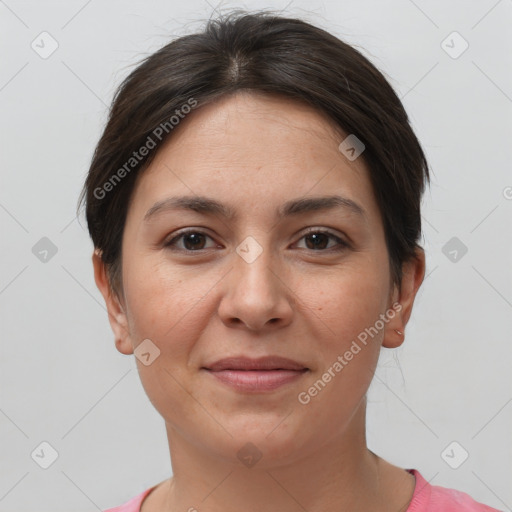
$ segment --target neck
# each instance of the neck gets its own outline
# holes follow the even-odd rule
[[[237,461],[222,457],[192,442],[175,429],[167,425],[167,431],[172,458],[173,476],[161,494],[160,510],[171,512],[175,510],[221,512],[240,509],[249,512],[267,510],[272,503],[272,509],[287,512],[302,510],[310,512],[337,512],[347,510],[406,510],[414,488],[414,477],[403,470],[389,464],[367,449],[364,429],[366,404],[364,399],[362,405],[356,412],[346,430],[321,443],[317,441],[311,451],[305,450],[299,458],[280,460],[277,453],[263,453],[261,459],[249,468]],[[232,444],[244,446],[243,442]]]

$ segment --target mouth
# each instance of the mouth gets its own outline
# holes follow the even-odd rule
[[[273,356],[256,359],[244,357],[234,357],[222,359],[202,368],[224,384],[238,391],[245,392],[259,392],[272,391],[286,384],[292,383],[297,380],[310,370],[299,362],[284,358]]]
[[[271,371],[280,370],[301,371],[310,369],[301,363],[290,359],[277,356],[269,356],[258,358],[250,358],[242,356],[238,357],[230,357],[221,359],[202,368],[212,371],[221,371],[225,370],[242,371]]]

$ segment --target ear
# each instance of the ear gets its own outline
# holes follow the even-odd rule
[[[419,288],[423,281],[425,273],[425,254],[423,249],[417,248],[415,257],[403,264],[402,269],[402,281],[400,289],[396,286],[393,288],[392,299],[389,308],[395,311],[394,317],[388,321],[382,345],[387,348],[395,348],[401,345],[404,340],[405,327],[411,315],[414,301]],[[396,307],[392,307],[394,303]],[[401,334],[397,333],[398,330]]]
[[[111,327],[115,337],[115,345],[119,352],[128,355],[133,353],[133,347],[130,336],[126,314],[119,300],[112,290],[109,283],[104,262],[102,260],[99,252],[96,248],[93,253],[92,258],[94,270],[94,276],[96,284],[103,296],[107,307],[108,316]]]

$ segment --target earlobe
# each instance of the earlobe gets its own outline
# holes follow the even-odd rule
[[[416,251],[416,256],[410,260],[405,262],[402,267],[402,281],[400,289],[395,288],[394,292],[394,296],[401,307],[397,314],[388,322],[385,333],[382,345],[387,348],[395,348],[401,345],[405,338],[405,327],[408,322],[411,315],[415,298],[424,278],[425,272],[425,255],[424,250],[418,247]]]
[[[95,282],[103,297],[107,308],[109,322],[115,337],[115,344],[118,351],[124,354],[128,355],[133,353],[133,347],[129,331],[126,313],[118,298],[114,293],[111,288],[108,278],[105,265],[101,258],[100,252],[95,248],[92,257]]]

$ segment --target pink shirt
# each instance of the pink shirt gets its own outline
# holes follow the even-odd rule
[[[475,501],[467,494],[459,491],[439,486],[433,486],[428,483],[416,469],[407,469],[407,471],[414,475],[416,479],[416,484],[411,502],[406,512],[500,512],[499,510]],[[156,486],[156,485],[146,490],[123,505],[109,509],[103,512],[140,512],[141,505],[144,499]]]

